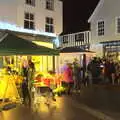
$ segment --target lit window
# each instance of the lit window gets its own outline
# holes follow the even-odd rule
[[[54,0],[46,0],[46,9],[50,10],[54,10]]]
[[[76,34],[75,37],[75,41],[84,41],[84,33],[78,33],[80,34]]]
[[[117,33],[120,33],[120,18],[117,18]]]
[[[100,21],[99,23],[98,21],[98,36],[103,36],[104,34],[104,21]]]
[[[26,4],[33,6],[35,6],[35,0],[26,0]]]
[[[46,16],[46,20],[45,31],[48,32],[53,33],[54,31],[54,27],[53,18],[47,17]]]
[[[25,13],[24,26],[24,28],[29,29],[35,29],[34,20],[34,14],[30,13]]]

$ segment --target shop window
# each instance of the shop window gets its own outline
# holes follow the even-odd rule
[[[46,17],[46,21],[45,30],[47,32],[53,33],[54,31],[54,24],[53,21],[54,23],[53,18],[47,17]]]
[[[26,4],[33,6],[35,6],[35,0],[26,0]]]
[[[75,35],[75,39],[76,43],[78,41],[84,41],[84,33],[80,33]]]
[[[34,20],[34,14],[26,12],[24,18],[25,18],[24,21],[24,28],[29,29],[35,29]]]
[[[98,36],[103,36],[104,34],[104,21],[99,21],[98,24]]]
[[[54,0],[46,0],[46,9],[50,10],[54,10]]]
[[[120,33],[120,17],[118,18],[117,19],[117,33]]]

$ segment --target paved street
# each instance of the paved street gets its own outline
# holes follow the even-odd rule
[[[46,119],[53,120],[98,120],[98,119],[81,109],[80,110],[80,106],[73,100],[72,99],[71,97],[65,96],[63,97],[58,97],[57,100],[56,104],[55,104],[48,108],[49,107],[44,104],[41,104],[41,105],[38,112],[34,111],[31,109],[27,107],[21,106],[17,106],[19,107],[10,110],[1,112],[0,115],[0,120],[48,120]]]
[[[120,93],[120,86],[103,85],[96,85],[98,86],[86,87],[82,89],[80,94],[74,94],[74,95],[73,99],[78,101],[79,103],[84,105],[96,111],[98,111],[104,114],[106,115],[104,116],[108,116],[115,119],[116,120],[120,120],[120,95],[119,97]]]

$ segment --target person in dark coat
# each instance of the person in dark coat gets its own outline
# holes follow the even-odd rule
[[[92,82],[96,84],[97,83],[99,82],[99,79],[101,72],[100,64],[98,60],[96,59],[98,58],[94,58],[88,65],[87,68],[88,72],[89,70],[92,76]]]
[[[80,82],[81,83],[80,75],[81,69],[79,64],[77,62],[79,61],[74,61],[73,64],[73,72],[74,86],[75,90],[79,92],[81,88]]]
[[[30,106],[31,102],[31,99],[30,94],[28,89],[28,85],[26,79],[24,77],[24,81],[22,83],[22,92],[23,100],[23,104],[29,104]]]
[[[104,66],[105,66],[104,74],[105,72],[105,79],[106,79],[110,82],[108,83],[112,83],[114,78],[113,77],[115,73],[115,66],[113,62],[108,60],[107,59]]]

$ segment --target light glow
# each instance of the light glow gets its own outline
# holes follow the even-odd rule
[[[44,46],[49,48],[53,48],[53,43],[46,42],[38,41],[33,41],[33,43],[36,43],[38,45]]]
[[[52,37],[57,37],[55,33],[50,33],[38,30],[33,30],[25,29],[22,27],[18,26],[14,24],[12,24],[5,22],[0,21],[0,29],[13,31],[17,32],[28,33],[39,35],[47,36]]]
[[[60,46],[59,40],[59,37],[57,36],[54,40],[54,42],[57,48],[58,47]]]
[[[35,69],[38,73],[39,71],[42,72],[48,72],[49,70],[53,70],[53,57],[51,56],[32,56],[32,60],[35,64]]]
[[[19,81],[21,79],[22,82],[22,79],[20,77],[16,76],[17,77],[9,75],[3,75],[5,76],[0,76],[0,99],[7,98],[9,98],[13,100],[13,99],[18,98],[20,97],[17,90],[15,83],[15,81]],[[2,72],[1,74],[3,74]]]
[[[119,54],[118,59],[120,62],[120,56]]]

